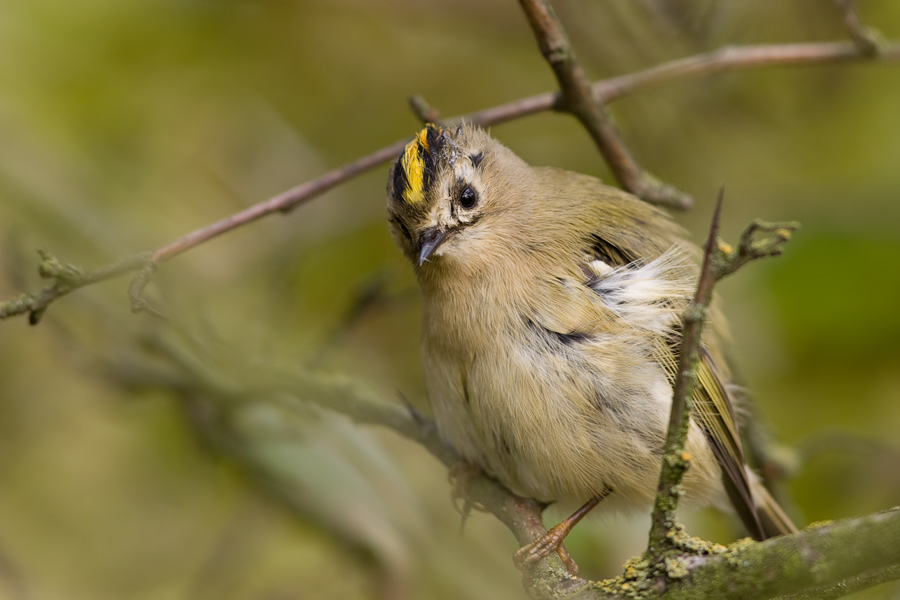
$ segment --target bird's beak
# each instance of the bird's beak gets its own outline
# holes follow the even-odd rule
[[[425,230],[420,238],[419,247],[419,253],[418,266],[420,266],[428,260],[429,258],[437,249],[449,236],[452,230],[450,229],[434,227]]]

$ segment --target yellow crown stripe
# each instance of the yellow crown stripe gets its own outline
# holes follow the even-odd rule
[[[430,150],[427,138],[428,129],[426,128],[418,133],[413,141],[406,145],[401,162],[401,165],[406,175],[407,186],[403,193],[404,200],[410,204],[416,204],[424,200],[424,188],[425,166],[420,148],[426,152]]]
[[[427,134],[430,128],[426,127],[419,132],[416,137],[418,141],[427,152],[430,148],[428,143]]]

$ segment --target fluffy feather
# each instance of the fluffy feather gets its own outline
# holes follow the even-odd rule
[[[662,211],[590,177],[556,169],[531,167],[480,129],[464,125],[454,132],[432,126],[417,138],[431,140],[429,147],[411,144],[433,168],[417,202],[410,202],[395,183],[389,183],[388,204],[392,232],[415,268],[424,298],[422,357],[429,396],[440,433],[465,459],[489,472],[515,492],[541,500],[580,504],[608,487],[614,492],[604,504],[647,507],[654,496],[670,407],[681,315],[695,289],[697,249],[684,240],[683,232]],[[791,529],[787,518],[759,519],[759,512],[784,516],[746,468],[737,425],[727,388],[731,378],[719,352],[719,324],[712,322],[704,338],[704,356],[686,450],[693,457],[684,482],[688,502],[726,504],[729,498],[752,534],[760,538]],[[389,182],[408,182],[401,159]]]

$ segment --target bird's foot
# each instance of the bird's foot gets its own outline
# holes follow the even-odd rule
[[[529,570],[535,564],[555,551],[565,566],[568,572],[574,576],[578,574],[578,566],[565,547],[563,541],[575,524],[568,519],[553,527],[543,536],[537,540],[520,548],[513,556],[514,565],[521,571]]]
[[[540,560],[550,555],[555,550],[569,572],[574,576],[578,574],[578,566],[571,557],[563,544],[565,538],[576,524],[605,497],[612,491],[606,487],[602,492],[590,499],[569,517],[553,527],[543,536],[535,541],[520,548],[513,556],[514,565],[521,570],[529,569]]]

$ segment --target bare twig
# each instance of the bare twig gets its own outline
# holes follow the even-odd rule
[[[726,46],[714,51],[671,61],[644,70],[599,82],[594,87],[595,92],[602,98],[609,101],[676,80],[730,71],[785,66],[796,66],[872,59],[851,42],[834,42],[741,46]],[[884,47],[879,59],[896,62],[900,59],[900,44],[894,43]]]
[[[689,458],[684,452],[690,421],[690,397],[697,384],[697,368],[700,362],[701,333],[712,297],[713,286],[722,278],[732,273],[751,260],[780,254],[792,231],[799,226],[795,223],[771,224],[756,220],[744,231],[737,251],[718,238],[719,223],[723,194],[720,189],[704,253],[704,258],[694,298],[684,312],[682,338],[679,353],[678,371],[673,388],[673,397],[663,460],[652,517],[648,547],[655,558],[672,548],[672,532],[676,525],[676,511],[681,494],[680,485],[684,474],[688,467]]]
[[[847,30],[860,52],[867,56],[873,57],[879,55],[881,44],[880,34],[865,26],[860,18],[855,6],[854,0],[835,0],[841,10],[844,23]]]
[[[438,123],[440,120],[440,112],[429,104],[422,95],[417,94],[409,98],[409,104],[414,113],[423,124],[432,123]]]
[[[152,255],[152,262],[158,264],[221,234],[276,212],[286,213],[312,198],[350,179],[397,157],[409,139],[404,139],[382,148],[331,171],[317,178],[288,190],[212,224],[192,232],[154,251]]]
[[[54,280],[52,284],[37,292],[29,294],[22,294],[8,301],[0,302],[0,319],[21,314],[29,314],[29,322],[33,325],[38,323],[49,304],[55,300],[81,287],[117,277],[140,268],[149,258],[149,252],[135,255],[96,269],[86,271],[76,266],[62,263],[48,251],[41,249],[37,251],[42,259],[39,265],[39,273],[42,278]]]
[[[617,137],[601,104],[672,80],[728,70],[873,58],[900,59],[900,46],[880,44],[861,24],[849,0],[838,0],[854,42],[728,48],[667,63],[640,72],[591,84],[578,64],[549,4],[540,0],[520,0],[526,11],[533,10],[537,20],[532,23],[546,56],[559,80],[562,93],[539,95],[469,115],[466,119],[485,126],[549,109],[586,112],[580,118],[601,148],[609,146],[611,165],[615,159],[645,178]],[[729,593],[749,598],[834,582],[837,577],[853,577],[861,587],[899,576],[896,563],[900,558],[900,520],[896,512],[833,524],[760,544],[738,545],[728,551],[702,557],[690,556],[672,564],[669,578],[643,582],[645,591],[671,591],[675,597],[713,597],[726,580],[721,575],[743,569],[740,581],[728,577]],[[138,254],[107,266],[88,271],[62,263],[48,253],[42,253],[41,274],[54,282],[42,291],[0,303],[0,318],[27,313],[34,324],[53,300],[89,284],[137,271],[131,287],[134,306],[143,307],[141,294],[157,265],[219,235],[272,213],[289,211],[309,199],[398,155],[407,140],[401,140],[304,184],[187,235],[150,252]],[[291,385],[300,395],[361,422],[380,424],[418,441],[448,466],[458,460],[455,453],[441,442],[431,421],[394,405],[381,402],[352,381],[303,373]],[[713,283],[754,258],[777,254],[793,226],[755,223],[745,233],[738,251],[716,242],[715,221],[708,245],[703,275],[684,327],[697,322],[696,341]],[[484,475],[471,481],[468,490],[473,499],[496,515],[522,542],[534,539],[543,529],[537,502],[518,498]],[[637,588],[636,577],[627,573],[613,592],[564,574],[556,565],[549,569],[557,576],[552,595],[588,594],[592,597],[619,597],[625,594],[625,585]],[[682,440],[667,460],[676,476],[665,492],[671,495],[680,480]],[[414,107],[422,120],[436,120],[441,115],[422,101]],[[674,401],[671,423],[680,425],[688,414],[683,405],[677,415]],[[690,393],[690,378],[685,377],[677,394],[685,402]],[[546,580],[532,582],[531,592],[539,595]],[[551,565],[559,559],[550,556],[545,562]],[[685,347],[682,358],[692,353]]]
[[[131,272],[138,271],[129,287],[133,310],[149,310],[156,312],[142,297],[142,292],[153,276],[157,265],[199,245],[217,236],[276,212],[287,213],[306,201],[370,169],[394,158],[400,153],[408,140],[401,140],[354,161],[346,164],[302,185],[297,186],[214,223],[193,231],[153,251],[136,254],[106,266],[91,270],[85,270],[74,265],[63,264],[54,257],[42,251],[42,262],[39,269],[42,277],[54,279],[54,283],[37,292],[20,295],[12,300],[0,302],[0,319],[22,314],[29,314],[31,323],[35,325],[51,302],[82,287]]]
[[[130,287],[132,307],[136,310],[146,310],[150,306],[141,298],[141,292],[151,279],[157,265],[209,240],[267,215],[279,212],[284,213],[330,189],[396,157],[409,140],[404,139],[387,146],[219,221],[200,228],[155,250],[134,255],[91,271],[66,264],[69,275],[39,291],[21,295],[0,303],[0,319],[28,313],[32,324],[37,323],[45,310],[55,300],[82,287],[131,272],[139,271]],[[664,63],[642,71],[597,82],[592,85],[592,92],[600,102],[608,102],[676,80],[728,71],[778,66],[790,66],[871,59],[854,42],[827,42],[821,43],[724,47],[715,51]],[[560,93],[545,93],[469,114],[446,119],[448,123],[466,120],[482,126],[496,124],[547,110],[562,110]],[[883,61],[900,61],[900,43],[882,44],[877,58]],[[425,118],[438,114],[427,111],[420,115]]]
[[[853,42],[830,42],[743,46],[726,46],[716,50],[667,62],[636,72],[599,81],[592,85],[592,91],[599,101],[607,103],[678,80],[730,71],[777,67],[869,60],[871,56],[864,54]],[[561,93],[548,92],[521,99],[464,116],[446,119],[450,122],[465,119],[480,125],[496,124],[549,110],[562,110]],[[883,61],[900,61],[900,44],[892,43],[884,45],[877,58]]]
[[[704,251],[704,258],[694,299],[685,311],[677,375],[673,388],[673,396],[668,427],[663,464],[659,480],[652,518],[648,547],[652,553],[660,553],[671,546],[667,542],[667,535],[676,525],[676,513],[679,500],[679,485],[688,466],[689,459],[684,453],[690,422],[689,398],[697,383],[697,366],[700,360],[699,352],[702,329],[711,297],[712,288],[715,282],[715,271],[713,265],[713,255],[716,250],[723,192],[720,188],[713,216],[708,239]]]
[[[548,0],[519,0],[537,39],[541,52],[553,70],[560,87],[562,108],[576,117],[587,130],[617,179],[625,189],[651,203],[682,209],[690,208],[692,202],[691,198],[673,187],[662,183],[644,171],[637,163],[624,143],[605,108],[592,92],[591,83],[580,64],[565,32]]]

